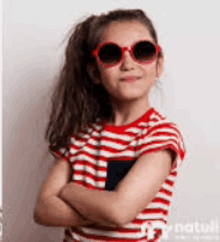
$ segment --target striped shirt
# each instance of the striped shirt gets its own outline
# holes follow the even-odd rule
[[[87,133],[80,132],[80,137],[71,136],[71,145],[69,151],[65,153],[65,160],[69,162],[73,170],[72,181],[91,189],[106,190],[113,190],[120,181],[125,176],[136,160],[145,154],[166,149],[170,149],[174,150],[176,155],[170,173],[153,200],[147,205],[143,211],[138,214],[134,220],[121,227],[98,225],[91,225],[66,228],[64,242],[81,241],[108,241],[115,242],[130,241],[134,242],[147,241],[156,242],[162,236],[163,230],[167,225],[167,220],[175,182],[177,175],[178,167],[182,165],[186,151],[182,136],[177,125],[163,116],[153,108],[151,107],[145,114],[135,121],[128,125],[122,126],[115,126],[105,123],[97,122],[90,126]],[[61,149],[55,153],[60,156],[64,153],[65,149]]]

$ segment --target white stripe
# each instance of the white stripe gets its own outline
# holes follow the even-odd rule
[[[96,182],[97,181],[95,181],[91,178],[87,176],[85,177],[85,181],[89,184],[94,186],[95,188]]]
[[[85,154],[83,155],[76,155],[71,157],[70,160],[72,163],[76,162],[78,160],[86,160],[90,162],[91,163],[95,164],[95,163],[94,159],[93,159]]]
[[[133,135],[140,133],[141,131],[141,129],[137,127],[133,127],[126,129],[126,132],[130,132],[135,134]]]
[[[119,151],[118,153],[114,152],[115,153],[103,150],[100,152],[103,156],[104,156],[108,158],[113,158],[117,156],[117,158],[118,158],[126,156],[131,156],[129,157],[134,158],[134,151]]]
[[[88,155],[86,154],[81,154],[77,156],[76,157],[70,157],[72,158],[70,159],[75,161],[76,160],[85,160],[95,165],[96,163],[96,161]],[[73,159],[75,158],[75,160]]]
[[[75,174],[74,177],[74,181],[86,181],[86,183],[95,187],[96,183],[94,180],[89,177],[84,177],[81,175]]]
[[[174,126],[175,124],[171,121],[167,119],[163,120],[155,120],[157,121],[151,120],[148,124],[152,125],[151,126],[151,128],[158,127],[156,126],[163,125]],[[163,127],[159,127],[157,128],[161,128]]]
[[[98,149],[94,149],[86,146],[82,149],[92,155],[97,156],[99,155],[99,150]]]
[[[168,184],[165,183],[165,181],[162,185],[162,189],[163,188],[169,191],[169,192],[173,192],[173,189],[175,187]]]
[[[86,154],[80,154],[80,155],[73,157],[71,157],[71,161],[79,160],[83,160],[81,161],[85,160],[95,165],[97,164],[98,161],[98,165],[100,167],[102,167],[106,168],[107,166],[107,162],[103,159],[99,157],[98,156],[99,160],[97,160],[99,161],[93,159],[93,158]]]
[[[163,127],[165,128],[162,128],[152,131],[150,135],[153,135],[159,132],[166,132],[170,134],[174,134],[176,136],[172,137],[174,136],[170,137],[167,138],[179,139],[177,138],[178,136],[178,134],[175,130],[167,128]],[[160,136],[156,136],[155,138],[166,137],[168,136],[164,135],[161,134]]]
[[[85,141],[74,140],[76,141],[72,142],[72,145],[73,143],[75,147],[76,146],[78,148],[82,147],[84,144],[85,146],[85,144],[87,140]],[[73,149],[76,149],[72,147],[70,147]]]
[[[170,206],[170,205],[163,204],[162,202],[152,202],[145,208],[150,209],[155,209],[160,208],[166,210],[168,210]]]
[[[119,143],[117,143],[113,141],[105,141],[107,140],[103,141],[102,140],[101,144],[111,148],[114,149],[123,149],[127,148],[127,144],[125,145],[123,145]]]
[[[117,139],[125,141],[129,141],[133,139],[135,137],[123,134],[112,133],[112,132],[107,131],[103,131],[102,134],[102,136],[108,138],[113,139]]]
[[[72,147],[70,149],[70,154],[72,154],[72,155],[76,153],[76,152],[79,150]]]
[[[177,177],[173,175],[169,175],[167,179],[168,180],[172,182],[175,182],[176,178]]]
[[[97,125],[99,124],[95,123],[94,122],[93,127],[98,130],[102,130],[103,126],[101,125]]]
[[[96,176],[96,173],[98,177],[106,177],[106,173],[108,172],[104,171],[98,171],[97,173],[97,170],[93,168],[88,166],[84,167],[84,165],[82,164],[75,164],[74,169],[76,171],[82,171],[80,172],[86,171],[91,174],[91,175]]]
[[[154,121],[152,120],[148,122],[149,127],[151,127],[151,128],[155,126],[156,123],[157,125],[158,121]]]
[[[145,121],[141,121],[138,125],[139,126],[143,128],[143,127],[147,127],[149,124],[149,123]]]
[[[90,144],[94,146],[99,146],[100,144],[98,140],[91,138],[90,138],[87,143],[88,144]]]
[[[97,181],[97,186],[100,188],[105,188],[106,183],[104,182],[106,181]]]
[[[137,219],[148,220],[159,219],[163,218],[164,220],[164,216],[162,212],[161,213],[159,212],[155,213],[149,214],[140,214],[142,213],[138,214],[137,218],[136,216]]]
[[[74,166],[74,170],[79,171],[86,171],[91,174],[94,175],[96,174],[96,169],[91,168],[93,167],[88,166],[84,167],[85,166],[81,164],[77,164]]]
[[[166,122],[169,121],[167,122],[171,121],[166,117],[164,120],[162,119],[161,118],[159,115],[160,114],[154,113],[151,115],[151,119],[157,119],[156,123],[157,121],[157,123],[162,122]],[[161,116],[163,116],[162,114]]]
[[[113,149],[121,151],[120,150],[128,149],[127,148],[128,146],[133,147],[135,147],[137,145],[137,141],[136,143],[135,139],[129,141],[131,142],[126,144],[125,145],[121,144],[111,141],[102,141],[102,145],[106,145],[104,146],[109,147]]]
[[[80,138],[84,139],[88,140],[87,139],[91,137],[92,133],[90,134],[91,131],[87,132],[89,133],[79,133]],[[79,140],[75,140],[75,141],[80,142]],[[85,142],[84,140],[83,142]]]
[[[100,230],[87,228],[83,227],[81,227],[81,230],[85,233],[89,235],[106,236],[107,236],[111,238],[121,238],[126,237],[126,239],[133,239],[131,238],[139,239],[144,236],[143,235],[142,232],[136,231],[132,233],[130,231],[129,233],[123,232],[104,231]]]
[[[93,186],[97,188],[105,188],[105,181],[96,181],[91,178],[86,177],[88,178],[86,178],[81,175],[77,175],[79,174],[75,175],[74,176],[74,181],[77,181],[82,182],[86,181],[86,183]]]
[[[171,196],[166,194],[162,192],[158,192],[157,197],[160,198],[170,201],[171,200]]]
[[[151,136],[151,134],[148,136],[144,136],[139,139],[139,142],[143,144],[154,141],[167,140],[173,139],[176,140],[177,144],[178,143],[178,139],[174,136],[170,137],[172,136],[163,135],[157,136]],[[156,132],[152,132],[152,133],[156,133],[160,131],[154,131]],[[172,133],[174,133],[173,131]]]
[[[155,134],[155,133],[163,131],[173,134],[174,134],[178,137],[176,137],[177,143],[179,143],[181,148],[183,149],[184,146],[182,138],[180,135],[181,135],[180,132],[180,130],[178,126],[172,123],[172,126],[170,127],[158,128],[158,129],[153,131],[151,134]],[[172,138],[174,138],[173,136]]]
[[[97,172],[97,176],[100,177],[107,177],[107,170],[105,171],[100,171],[100,170]]]
[[[162,143],[157,143],[159,144],[154,143],[150,145],[145,144],[147,145],[141,149],[140,148],[139,154],[143,152],[144,151],[148,150],[153,149],[161,148],[169,144],[172,144],[178,151],[179,149],[177,145],[174,141],[170,140],[167,140],[167,141],[168,142],[161,142],[161,141],[163,140],[154,140],[153,140],[154,142],[159,141]],[[165,141],[166,141],[167,138],[165,139],[164,140]]]

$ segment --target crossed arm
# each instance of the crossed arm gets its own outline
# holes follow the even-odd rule
[[[144,155],[139,159],[113,192],[108,191],[90,190],[73,182],[63,181],[63,183],[57,191],[57,193],[52,196],[55,205],[55,198],[57,202],[56,209],[53,210],[54,220],[58,221],[57,217],[61,217],[60,227],[75,226],[86,225],[94,223],[117,226],[122,226],[131,221],[150,203],[157,193],[170,171],[173,158],[171,152],[167,150],[164,150]],[[69,222],[65,224],[66,226],[61,225],[68,216]],[[61,212],[58,207],[62,203],[62,207],[67,206]],[[38,215],[43,213],[39,205],[38,210]],[[44,213],[50,207],[45,207]],[[70,164],[64,163],[63,167]],[[45,221],[45,215],[41,219]],[[49,220],[51,221],[52,217],[48,216]],[[55,181],[59,183],[58,178]]]
[[[72,171],[68,163],[60,159],[56,161],[53,167],[49,172],[49,174],[45,182],[43,183],[34,212],[34,221],[40,225],[56,227],[69,227],[73,226],[74,227],[93,224],[96,222],[91,221],[78,212],[75,208],[71,206],[59,196],[59,194],[63,188],[67,185],[70,180],[72,175]],[[107,225],[111,225],[106,221],[104,224]]]

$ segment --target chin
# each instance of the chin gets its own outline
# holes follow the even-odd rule
[[[129,102],[139,100],[143,98],[140,96],[131,95],[129,96],[124,97],[122,98],[121,96],[120,100],[125,102]]]
[[[117,93],[112,93],[111,97],[112,96],[115,100],[116,98],[119,102],[119,100],[123,102],[127,102],[134,101],[139,99],[140,100],[147,97],[148,95],[148,90],[142,91],[144,90],[137,89],[139,90],[132,89],[134,90],[127,90],[123,92],[118,93],[118,95],[114,95]]]
[[[123,100],[124,99],[128,101],[137,100],[138,99],[142,99],[145,95],[146,97],[146,94],[142,92],[129,92],[131,93],[127,93],[127,94],[123,96]]]

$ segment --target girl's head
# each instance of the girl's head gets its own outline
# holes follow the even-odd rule
[[[136,20],[131,20],[127,21],[115,21],[107,26],[102,33],[101,37],[99,39],[99,44],[94,53],[96,61],[89,65],[88,70],[94,83],[104,86],[108,93],[113,107],[115,103],[120,104],[128,102],[126,101],[140,100],[146,107],[149,106],[148,99],[148,94],[156,80],[161,74],[163,70],[163,57],[158,58],[158,53],[160,53],[160,47],[158,46],[145,25]],[[125,80],[130,76],[130,81]]]
[[[147,96],[156,79],[162,74],[163,64],[163,55],[161,50],[156,60],[147,65],[136,62],[130,55],[128,51],[124,51],[124,60],[112,67],[106,67],[99,63],[92,52],[103,42],[110,41],[122,47],[130,47],[136,42],[143,39],[152,42],[156,46],[158,43],[157,35],[152,23],[142,10],[124,10],[120,9],[98,16],[92,15],[84,21],[77,24],[74,28],[68,42],[65,53],[65,62],[60,74],[59,80],[54,93],[53,100],[53,106],[49,124],[47,129],[46,136],[54,149],[69,145],[70,138],[73,133],[77,134],[80,129],[86,129],[87,125],[93,123],[98,119],[102,121],[111,118],[113,114],[112,110],[114,101],[124,101]],[[136,84],[131,87],[131,83],[124,82],[123,78],[134,76],[145,80],[136,85]]]

